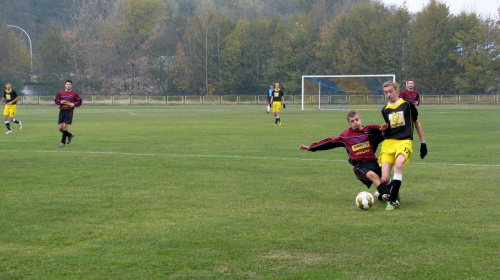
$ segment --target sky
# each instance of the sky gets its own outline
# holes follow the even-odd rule
[[[491,18],[498,18],[498,14],[496,11],[500,6],[500,0],[437,0],[440,2],[446,4],[449,8],[451,13],[457,15],[464,11],[467,13],[474,12],[484,18],[490,17]],[[406,5],[411,13],[415,13],[420,11],[428,4],[429,0],[382,0],[382,2],[388,5],[393,4],[400,6],[406,1]]]

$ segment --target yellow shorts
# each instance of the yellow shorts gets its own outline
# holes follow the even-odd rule
[[[17,111],[17,106],[14,104],[10,105],[5,105],[4,111],[3,115],[5,116],[14,117],[16,115]]]
[[[281,102],[277,101],[273,101],[273,113],[279,113],[281,110]]]
[[[395,164],[396,159],[399,154],[403,154],[405,156],[406,160],[403,166],[407,164],[409,161],[413,152],[412,147],[412,140],[405,140],[387,139],[382,142],[382,145],[378,161],[379,165],[382,165],[382,162],[388,162],[392,164]]]

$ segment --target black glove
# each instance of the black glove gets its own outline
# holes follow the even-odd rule
[[[427,147],[425,142],[423,143],[421,143],[420,151],[420,155],[421,159],[425,159],[424,158],[427,154]]]
[[[383,132],[379,129],[375,128],[369,128],[367,132],[364,133],[369,134],[376,136],[380,136],[382,133]]]
[[[282,104],[284,109],[286,109],[286,105],[284,103]]]

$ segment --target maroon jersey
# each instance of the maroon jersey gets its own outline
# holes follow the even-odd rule
[[[69,91],[61,90],[57,95],[54,101],[56,105],[60,105],[60,110],[69,110],[73,109],[67,104],[65,104],[66,102],[75,104],[75,107],[78,107],[82,105],[82,100],[78,94],[74,91]]]
[[[358,162],[369,161],[376,161],[377,159],[375,152],[379,143],[383,141],[383,137],[367,134],[369,128],[374,128],[378,129],[381,127],[377,125],[368,125],[359,130],[354,130],[350,128],[341,133],[339,136],[331,138],[326,138],[316,143],[311,144],[308,151],[326,150],[341,147],[346,148],[349,156],[349,162],[354,165]]]
[[[416,101],[419,103],[415,104],[418,106],[420,103],[420,99],[419,95],[417,91],[409,91],[408,89],[404,89],[399,95],[399,97],[404,99],[406,101],[413,103]]]

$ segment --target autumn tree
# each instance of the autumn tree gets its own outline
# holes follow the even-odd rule
[[[214,93],[218,86],[221,78],[221,52],[226,42],[226,38],[233,27],[232,21],[228,18],[221,14],[216,13],[211,9],[199,12],[194,18],[191,26],[186,31],[185,37],[186,51],[190,60],[189,64],[193,75],[193,79],[194,87],[197,92],[203,94],[210,94]]]
[[[495,42],[499,42],[499,27],[495,25],[493,21],[482,21],[479,16],[473,13],[470,14],[462,13],[455,19],[455,24],[457,28],[452,40],[455,44],[456,48],[454,52],[450,54],[451,59],[455,60],[458,69],[456,75],[453,79],[459,92],[486,92],[494,90],[495,81],[498,76],[498,67],[499,62],[496,58],[500,56],[499,48],[494,48]]]
[[[71,77],[71,58],[69,50],[69,44],[63,35],[63,30],[57,26],[52,26],[47,33],[43,35],[37,49],[38,56],[37,57],[40,67],[39,72],[43,82],[44,80],[47,85],[46,91],[55,91],[61,82]]]
[[[27,81],[29,80],[30,68],[30,55],[26,45],[25,41],[16,36],[12,28],[2,24],[0,27],[0,38],[2,38],[2,43],[0,43],[0,73],[4,79],[13,79]],[[17,84],[18,88],[22,88],[20,84]]]
[[[452,40],[454,33],[452,17],[447,6],[435,0],[431,0],[425,8],[421,12],[417,13],[415,21],[412,25],[409,37],[410,54],[409,57],[410,64],[409,77],[416,79],[420,92],[448,92],[453,90],[451,82],[456,72],[454,62],[450,59],[450,55],[455,49],[455,44]]]

